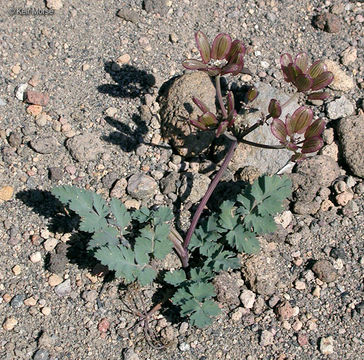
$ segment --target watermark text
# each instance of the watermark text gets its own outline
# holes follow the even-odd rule
[[[9,12],[11,16],[19,15],[22,16],[43,16],[54,15],[55,11],[54,9],[38,8],[28,7],[30,8],[11,8]]]

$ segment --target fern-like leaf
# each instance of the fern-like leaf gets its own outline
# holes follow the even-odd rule
[[[52,194],[58,198],[64,205],[68,205],[70,209],[77,213],[81,218],[79,229],[82,231],[93,233],[102,229],[108,225],[106,217],[109,213],[109,209],[104,200],[99,194],[72,186],[65,185],[52,189]]]
[[[119,199],[113,198],[112,198],[110,202],[110,205],[111,211],[114,216],[116,220],[116,224],[119,228],[122,235],[124,235],[127,233],[125,230],[130,224],[131,220],[131,216],[129,212],[127,210],[125,206]]]

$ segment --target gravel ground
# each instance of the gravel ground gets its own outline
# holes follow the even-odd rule
[[[230,359],[234,360],[279,359],[361,359],[363,351],[364,194],[363,133],[363,2],[336,0],[229,1],[205,0],[192,1],[136,0],[119,1],[17,0],[3,4],[0,11],[0,229],[0,359],[129,359]],[[119,281],[96,276],[98,265],[86,253],[87,237],[74,231],[78,221],[61,212],[48,190],[59,184],[71,184],[121,198],[129,208],[165,204],[174,208],[184,231],[188,225],[193,208],[202,196],[201,189],[207,186],[217,162],[206,153],[190,158],[181,157],[162,135],[159,97],[169,80],[184,73],[181,63],[185,58],[198,58],[193,35],[196,30],[203,30],[211,40],[218,32],[227,32],[247,45],[246,65],[252,73],[225,82],[223,87],[233,89],[262,81],[286,93],[290,87],[283,83],[278,64],[280,53],[306,51],[314,59],[330,59],[329,66],[340,81],[331,86],[332,99],[314,110],[329,123],[324,134],[325,146],[314,160],[294,170],[295,193],[285,213],[276,220],[281,223],[278,233],[261,238],[262,253],[251,257],[243,257],[242,271],[221,274],[215,284],[223,312],[211,327],[201,330],[190,327],[167,311],[156,315],[151,324],[165,348],[156,350],[147,343],[140,325],[133,326],[138,318],[134,311],[151,308],[158,285],[139,289],[121,286]],[[235,167],[227,172],[225,181],[243,178]],[[132,191],[135,179],[143,179],[143,191]],[[172,255],[169,262],[177,264]]]

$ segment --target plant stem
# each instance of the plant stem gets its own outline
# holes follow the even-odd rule
[[[249,142],[248,140],[243,140],[243,138],[256,129],[260,126],[262,126],[265,122],[271,118],[271,114],[267,114],[263,121],[259,121],[244,131],[239,134],[239,140],[240,142],[244,142],[253,146],[268,148],[265,145],[261,146],[260,145],[253,142]],[[287,106],[298,97],[299,93],[295,93],[283,104],[281,105],[281,109],[282,109]],[[281,149],[285,147],[279,147],[276,149]]]
[[[225,108],[222,96],[220,78],[222,76],[218,75],[215,78],[215,80],[216,92],[219,103],[222,113],[224,119],[226,119],[228,117],[227,112]]]
[[[284,149],[285,147],[286,146],[280,145],[270,145],[257,143],[247,140],[243,139],[239,139],[240,142],[243,143],[256,147],[258,147],[268,149]]]
[[[231,144],[228,152],[223,162],[223,163],[218,172],[215,176],[208,189],[206,193],[202,199],[194,215],[189,229],[183,244],[183,248],[185,251],[185,255],[181,258],[182,262],[184,268],[188,267],[188,251],[187,251],[191,238],[196,227],[203,210],[209,199],[212,193],[215,189],[222,176],[228,165],[234,153],[234,151],[237,145],[237,141],[238,140],[234,139]]]

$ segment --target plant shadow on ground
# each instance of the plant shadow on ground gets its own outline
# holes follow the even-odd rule
[[[145,103],[145,95],[149,93],[151,88],[155,85],[155,77],[143,70],[140,70],[130,65],[125,65],[121,67],[113,61],[109,61],[104,64],[104,71],[109,74],[115,83],[113,84],[104,84],[97,87],[98,91],[103,94],[118,98],[130,98],[128,99],[140,98]],[[132,115],[132,120],[135,125],[134,131],[130,125],[121,122],[113,117],[107,116],[104,118],[107,123],[117,130],[108,135],[103,137],[104,140],[113,144],[120,146],[123,151],[130,152],[136,149],[140,143],[144,143],[143,136],[149,131],[146,122],[141,118],[140,114],[136,113]]]
[[[45,218],[50,220],[48,226],[49,232],[61,234],[73,233],[66,243],[60,242],[52,253],[46,255],[45,267],[49,270],[52,266],[52,262],[56,261],[57,266],[66,267],[68,263],[75,264],[81,269],[87,269],[92,273],[97,261],[87,249],[87,244],[90,239],[90,234],[79,231],[73,232],[78,228],[79,216],[72,212],[65,211],[64,205],[48,191],[32,189],[23,191],[17,193],[16,198],[32,209],[32,211]]]

